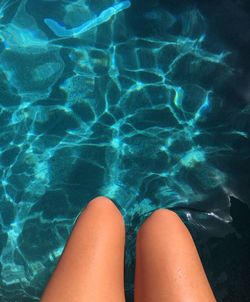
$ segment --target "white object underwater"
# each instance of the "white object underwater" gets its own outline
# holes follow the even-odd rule
[[[126,0],[119,3],[103,11],[100,15],[95,18],[88,21],[77,27],[71,29],[67,29],[63,26],[62,26],[57,22],[49,18],[45,18],[44,21],[49,28],[54,32],[54,34],[60,37],[65,37],[76,36],[83,33],[88,31],[99,25],[108,21],[112,18],[111,17],[124,10],[130,7],[131,3],[131,2]]]

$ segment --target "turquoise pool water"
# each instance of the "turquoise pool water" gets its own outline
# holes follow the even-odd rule
[[[250,204],[249,162],[250,64],[248,56],[250,48],[250,9],[247,2],[221,1],[198,2],[194,1],[172,1],[58,0],[2,0],[0,4],[0,159],[1,187],[0,244],[1,258],[0,301],[37,301],[60,256],[76,217],[90,199],[98,195],[108,196],[119,205],[126,222],[127,232],[126,261],[126,293],[129,302],[133,293],[134,248],[136,231],[145,218],[157,208],[171,208],[179,214],[191,230],[197,241],[208,273],[219,301],[230,301],[230,274],[220,262],[226,253],[221,242],[228,242],[227,250],[240,255],[241,248],[234,250],[232,244],[240,235],[242,252],[248,250],[249,239],[243,221],[249,221],[248,206],[240,213],[241,201]],[[239,289],[240,301],[247,301],[248,294]],[[234,211],[230,207],[232,197],[238,198]],[[207,260],[214,257],[221,260],[215,264]],[[236,276],[235,283],[240,282],[240,276]],[[232,258],[227,256],[227,267]],[[236,228],[241,221],[243,226]]]

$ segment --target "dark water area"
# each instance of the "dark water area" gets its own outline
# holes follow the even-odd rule
[[[125,271],[125,286],[127,301],[133,301],[133,281],[135,262],[135,239],[139,226],[157,208],[169,208],[178,213],[192,233],[217,300],[223,302],[250,301],[250,138],[250,1],[231,0],[211,1],[134,0],[121,2],[110,0],[75,0],[69,1],[47,0],[0,1],[0,193],[0,301],[20,302],[37,301],[62,252],[77,215],[91,199],[98,195],[108,196],[117,203],[125,219],[127,233]],[[114,6],[115,12],[107,9]]]

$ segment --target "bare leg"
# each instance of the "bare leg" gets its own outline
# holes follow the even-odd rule
[[[98,197],[91,201],[79,217],[75,225],[59,262],[42,296],[41,302],[125,302],[124,287],[124,258],[125,230],[123,218],[116,206],[108,199],[104,197]]]
[[[136,261],[135,284],[135,302],[212,302],[216,301],[206,276],[193,240],[188,230],[178,216],[173,212],[165,209],[161,209],[154,212],[144,223],[138,232],[136,246]]]

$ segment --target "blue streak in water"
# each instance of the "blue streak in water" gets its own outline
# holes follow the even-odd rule
[[[209,98],[209,93],[211,92],[208,92],[206,96],[205,100],[198,110],[195,116],[195,120],[197,120],[201,117],[205,115],[209,110],[211,106]]]
[[[110,20],[112,16],[113,16],[122,11],[130,7],[131,4],[130,1],[123,1],[103,11],[100,15],[93,19],[88,21],[77,27],[71,29],[67,29],[63,26],[62,26],[57,22],[49,18],[45,18],[44,21],[49,28],[58,36],[61,37],[65,37],[76,36],[94,28],[95,27]]]

